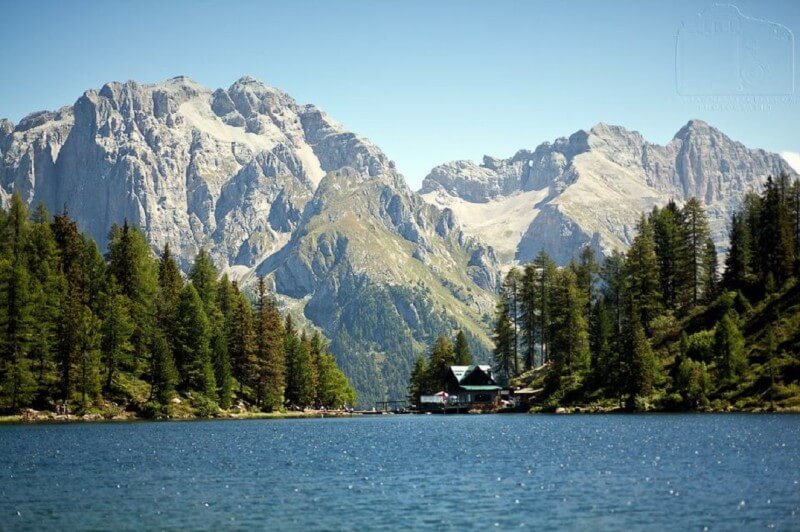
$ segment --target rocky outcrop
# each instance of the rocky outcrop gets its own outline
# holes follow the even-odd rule
[[[466,232],[479,237],[497,249],[504,250],[499,259],[506,263],[531,260],[540,250],[546,250],[562,265],[588,244],[603,253],[626,248],[635,234],[635,226],[641,214],[672,199],[681,202],[693,196],[702,200],[707,206],[713,237],[723,251],[727,245],[726,222],[747,190],[758,188],[766,176],[785,172],[796,175],[781,156],[758,149],[750,149],[700,120],[690,120],[665,147],[649,143],[638,132],[603,123],[550,143],[543,143],[532,151],[521,150],[508,160],[485,157],[481,166],[465,160],[448,163],[434,168],[423,182],[421,193],[431,203],[455,211]],[[504,214],[514,210],[513,224]],[[482,219],[472,219],[473,213],[483,213]],[[525,206],[526,197],[533,200]]]

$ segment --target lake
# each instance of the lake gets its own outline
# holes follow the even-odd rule
[[[779,529],[800,529],[800,415],[523,415],[469,416],[384,416],[332,419],[171,422],[0,426],[0,529],[216,529],[452,529],[496,527],[500,529],[562,528],[573,529],[753,529],[773,526]]]

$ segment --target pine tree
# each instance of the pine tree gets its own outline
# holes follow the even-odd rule
[[[660,284],[660,289],[665,305],[669,308],[675,308],[680,279],[680,258],[681,242],[680,215],[679,210],[674,201],[670,201],[663,209],[655,208],[651,216],[656,254],[658,259]]]
[[[67,407],[75,387],[74,368],[80,359],[80,337],[78,333],[81,327],[80,318],[83,312],[84,303],[88,301],[86,294],[83,257],[84,251],[83,242],[75,222],[65,213],[54,217],[53,230],[59,253],[59,273],[63,280],[63,289],[59,292],[58,313],[56,323],[56,362],[60,387],[60,399]]]
[[[298,335],[294,327],[291,315],[286,317],[285,336],[286,378],[286,389],[285,394],[288,402],[301,408],[309,406],[312,402],[314,397],[312,367],[309,346],[306,338]]]
[[[249,303],[243,294],[237,292],[235,297],[230,324],[228,345],[233,375],[239,385],[239,394],[243,395],[245,384],[252,385],[255,376],[256,364],[255,355],[256,341],[253,320],[253,313]]]
[[[153,343],[150,349],[152,353],[151,382],[151,398],[163,405],[168,405],[175,393],[175,389],[179,381],[179,377],[172,354],[172,348],[163,333],[159,331],[153,337]]]
[[[589,345],[588,324],[585,317],[586,299],[586,292],[579,287],[575,273],[569,269],[565,269],[558,272],[556,278],[556,287],[553,298],[553,319],[552,330],[550,334],[553,355],[554,373],[562,377],[574,373],[580,373],[587,369],[589,364]]]
[[[662,311],[662,300],[660,290],[659,269],[652,226],[643,216],[639,223],[639,233],[634,240],[627,254],[626,273],[628,291],[633,303],[639,312],[638,320],[647,328],[652,320]]]
[[[155,296],[158,292],[158,266],[143,233],[137,228],[128,224],[127,218],[122,227],[114,225],[109,233],[108,256],[108,274],[116,279],[121,293],[129,299],[131,316],[134,323],[134,331],[131,338],[134,356],[133,372],[137,373],[149,367],[148,356],[156,321]]]
[[[537,296],[536,300],[535,311],[538,315],[539,344],[541,348],[541,363],[543,364],[549,360],[549,343],[548,332],[550,328],[550,318],[551,306],[550,302],[553,286],[553,280],[556,274],[556,265],[545,251],[541,250],[534,261],[534,266],[536,270],[537,274],[536,290]]]
[[[166,244],[162,253],[158,266],[158,312],[162,319],[173,316],[177,307],[181,292],[183,288],[183,281],[179,267],[174,259],[168,244]],[[161,326],[165,326],[164,321]]]
[[[418,355],[412,370],[409,383],[409,401],[415,404],[418,404],[421,396],[429,392],[427,384],[427,378],[428,370],[426,361],[424,356]]]
[[[474,363],[472,354],[465,334],[463,330],[459,330],[456,336],[454,351],[454,365],[459,365],[468,366]]]
[[[504,295],[508,302],[508,306],[513,335],[512,350],[512,363],[514,374],[519,374],[518,360],[519,361],[518,351],[519,341],[519,312],[520,310],[519,299],[521,287],[521,275],[519,271],[516,267],[512,267],[506,275],[503,284]]]
[[[455,354],[453,345],[449,339],[442,335],[439,335],[433,345],[428,366],[428,374],[427,378],[428,384],[437,391],[447,391],[449,370],[455,361]],[[510,320],[508,333],[509,343],[508,349],[510,355],[511,351],[510,342],[514,340],[511,330]]]
[[[344,374],[337,365],[335,358],[324,350],[320,355],[318,361],[317,368],[319,384],[318,395],[318,400],[321,407],[338,409],[346,405],[353,405],[356,401],[356,393],[351,386]]]
[[[189,278],[197,291],[207,310],[216,304],[216,300],[218,283],[217,281],[218,273],[210,257],[204,248],[201,248],[195,258],[194,263],[189,275]]]
[[[704,263],[703,296],[706,303],[711,303],[718,294],[718,265],[716,247],[712,239],[708,237],[705,244]]]
[[[216,398],[216,385],[211,356],[210,338],[211,334],[209,323],[204,310],[202,300],[192,284],[187,284],[182,291],[177,311],[176,352],[176,362],[184,389],[198,391],[211,398]]]
[[[752,253],[752,247],[750,231],[746,222],[746,218],[743,214],[733,213],[731,219],[729,235],[730,249],[725,261],[725,270],[723,278],[724,287],[730,290],[739,290],[745,286],[751,273]]]
[[[616,358],[613,350],[614,342],[614,323],[611,311],[611,306],[605,298],[595,302],[592,308],[590,324],[590,350],[591,354],[590,367],[593,384],[599,387],[614,387],[617,381],[614,370]]]
[[[55,326],[58,314],[60,292],[63,288],[63,278],[59,275],[58,252],[54,234],[51,225],[51,216],[43,204],[39,204],[33,215],[26,254],[28,258],[27,268],[30,274],[30,294],[32,309],[32,333],[30,349],[30,358],[37,385],[38,402],[45,402],[53,389],[56,377],[53,354],[55,347]]]
[[[529,370],[535,365],[536,351],[536,333],[538,321],[537,316],[537,271],[533,264],[525,264],[521,284],[520,307],[521,315],[520,324],[522,343],[524,347],[523,356],[525,369]]]
[[[681,252],[680,277],[681,281],[678,298],[684,308],[694,307],[700,304],[707,276],[706,243],[710,235],[705,211],[699,201],[695,198],[690,198],[684,206],[681,212]]]
[[[81,404],[84,409],[88,408],[92,402],[98,402],[101,396],[100,334],[100,321],[87,306],[83,306],[77,319],[79,327],[78,333],[79,366],[80,370],[79,379],[79,385],[81,397]]]
[[[747,363],[744,349],[745,341],[743,336],[733,320],[727,313],[719,322],[716,327],[714,339],[714,354],[718,361],[718,366],[722,377],[726,379],[736,378],[746,367]]]
[[[496,369],[503,374],[506,379],[510,378],[513,365],[512,359],[514,353],[513,349],[514,339],[513,324],[510,317],[508,302],[504,296],[498,298],[495,312],[494,345],[494,359]],[[430,365],[433,366],[433,358]]]
[[[757,236],[758,254],[760,261],[760,271],[764,282],[771,273],[777,287],[782,286],[792,274],[794,267],[794,237],[792,224],[784,190],[770,176],[767,181],[759,215],[759,224]]]
[[[653,391],[657,368],[655,356],[649,341],[642,326],[634,317],[629,324],[627,334],[627,347],[626,360],[627,364],[628,402],[629,408],[635,408],[635,398],[648,397]]]
[[[591,304],[595,301],[595,287],[600,268],[597,262],[594,248],[590,245],[585,245],[581,251],[580,256],[580,261],[576,263],[574,268],[578,288],[583,294],[583,298],[586,303],[586,315],[588,315]]]
[[[101,327],[101,345],[106,371],[104,388],[107,393],[111,391],[115,374],[123,362],[129,362],[134,348],[131,343],[131,337],[134,331],[134,323],[130,317],[129,308],[130,303],[127,297],[119,293],[116,282],[112,279],[106,299],[104,314],[105,318]]]
[[[262,275],[258,281],[256,316],[256,338],[255,359],[257,365],[255,383],[257,404],[268,411],[280,409],[283,405],[286,385],[286,363],[285,340],[287,333],[284,329],[283,322],[273,300],[267,296],[265,281]]]
[[[31,368],[29,356],[34,328],[32,300],[30,292],[30,278],[27,266],[27,255],[28,239],[30,231],[27,208],[20,195],[16,193],[12,196],[8,215],[0,229],[0,242],[3,246],[0,250],[0,378],[0,384],[5,404],[14,410],[29,402],[35,388],[35,381]]]

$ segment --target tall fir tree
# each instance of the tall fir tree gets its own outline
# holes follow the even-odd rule
[[[537,314],[537,271],[533,263],[525,264],[521,284],[520,307],[520,327],[523,350],[524,368],[527,370],[533,368],[536,362],[536,333],[538,321]]]
[[[440,335],[436,339],[432,348],[429,360],[427,381],[429,385],[435,388],[435,392],[443,391],[447,391],[449,367],[455,364],[455,354],[453,344],[447,337]],[[510,322],[509,323],[509,342],[511,341]],[[509,353],[511,353],[511,348],[509,344]]]
[[[731,379],[737,377],[745,368],[747,364],[745,352],[745,341],[743,336],[736,324],[728,313],[719,322],[715,328],[714,345],[714,351],[721,377],[725,379]]]
[[[553,284],[557,269],[555,263],[543,249],[537,256],[534,261],[534,267],[536,270],[536,303],[534,307],[535,312],[538,316],[538,339],[541,351],[541,363],[543,364],[549,360],[549,343],[548,332],[550,328],[550,321],[551,305],[550,301],[553,288]]]
[[[729,237],[730,246],[728,254],[725,260],[725,269],[723,277],[723,284],[726,289],[733,290],[738,290],[745,287],[751,274],[752,254],[752,247],[750,231],[744,215],[734,212],[731,218]]]
[[[684,309],[695,307],[701,303],[708,274],[707,269],[708,265],[706,244],[710,235],[706,213],[698,200],[693,197],[688,200],[681,211],[681,262],[680,266],[681,280],[678,298]]]
[[[495,368],[507,379],[511,378],[514,365],[512,360],[514,355],[514,339],[513,323],[510,316],[508,301],[504,296],[498,297],[495,313],[495,323],[493,339],[494,341],[494,356]],[[430,364],[433,365],[433,359]]]
[[[638,319],[647,329],[654,318],[660,313],[663,308],[659,277],[659,268],[652,224],[643,216],[639,223],[639,233],[635,238],[627,254],[626,268],[627,288],[630,297],[639,313]]]
[[[216,383],[212,363],[210,326],[200,296],[192,284],[187,284],[182,290],[177,312],[176,349],[176,363],[181,377],[182,387],[186,390],[201,392],[211,399],[216,399]]]
[[[255,347],[256,375],[254,385],[256,392],[257,404],[267,411],[277,410],[283,407],[285,397],[286,381],[286,363],[285,340],[286,334],[282,320],[273,300],[267,294],[264,276],[258,278],[256,312],[256,343]]]
[[[460,365],[467,366],[472,365],[474,361],[466,335],[463,330],[459,330],[457,334],[454,349],[454,365]]]

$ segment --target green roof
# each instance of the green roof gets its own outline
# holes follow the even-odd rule
[[[494,385],[461,385],[460,388],[467,391],[496,391],[501,389],[501,387]]]

